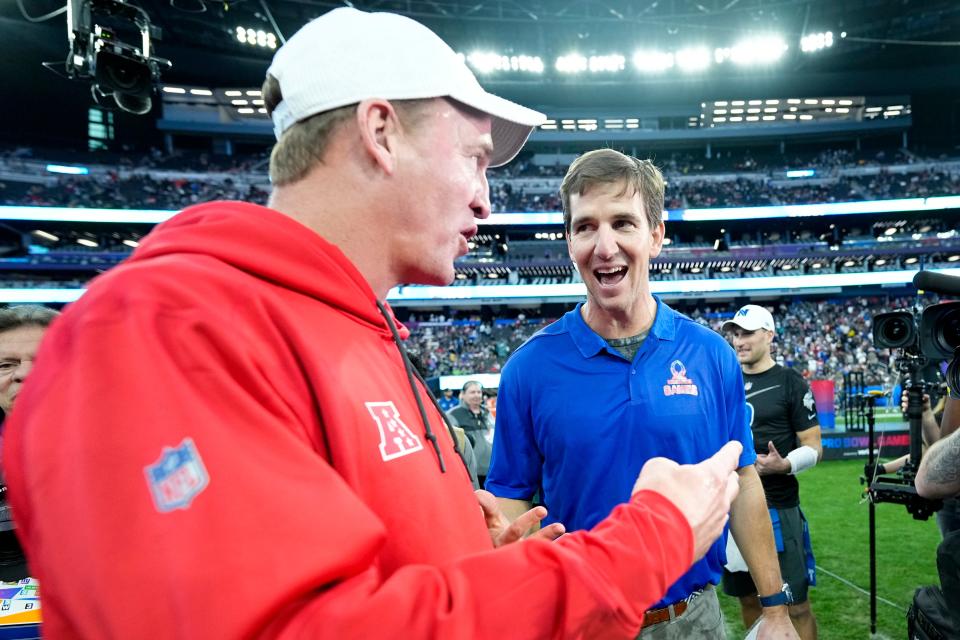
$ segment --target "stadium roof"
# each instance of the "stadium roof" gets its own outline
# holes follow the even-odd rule
[[[952,0],[720,0],[473,0],[463,1],[383,0],[330,2],[311,0],[136,0],[158,28],[155,51],[174,63],[162,81],[193,86],[259,86],[272,53],[265,37],[241,44],[240,31],[271,33],[277,45],[308,20],[339,6],[403,13],[428,24],[465,55],[480,51],[501,56],[540,56],[545,70],[540,74],[497,72],[482,75],[483,84],[508,97],[541,107],[620,106],[724,99],[734,95],[801,95],[957,94],[960,76],[960,4]],[[60,68],[68,50],[64,14],[36,23],[27,22],[20,7],[35,18],[64,6],[62,0],[25,0],[0,6],[0,33],[5,50],[18,52],[0,61],[0,73],[19,82],[19,98],[5,101],[26,123],[6,117],[3,126],[7,136],[33,129],[43,132],[49,128],[52,114],[70,104],[89,103],[89,89],[42,70],[41,62]],[[688,48],[727,49],[728,58],[743,39],[779,36],[788,47],[777,63],[759,67],[715,63],[702,72],[683,73],[678,66],[661,73],[640,73],[630,64],[637,50],[675,54]],[[556,70],[555,59],[572,54],[580,56],[624,56],[624,70],[611,73],[563,73]],[[811,53],[800,50],[802,36],[830,33],[834,45]]]

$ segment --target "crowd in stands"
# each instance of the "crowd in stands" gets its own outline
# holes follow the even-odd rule
[[[784,153],[771,149],[765,153],[758,150],[740,149],[714,151],[708,159],[704,155],[685,152],[653,153],[652,161],[666,174],[683,176],[713,173],[726,173],[755,172],[768,173],[810,167],[821,169],[831,169],[899,164],[913,164],[924,159],[903,148],[874,151],[857,151],[850,149],[833,148],[805,153],[788,152]],[[492,178],[527,177],[562,177],[566,172],[567,164],[535,164],[529,154],[524,154],[507,166],[491,171]]]
[[[81,208],[157,209],[176,210],[195,204],[219,199],[238,200],[266,203],[269,192],[254,185],[238,183],[228,179],[222,182],[208,182],[183,178],[173,179],[156,179],[146,174],[121,179],[115,172],[103,177],[82,177],[60,178],[53,187],[40,184],[25,185],[19,191],[9,184],[0,183],[0,198],[5,205],[58,206]]]
[[[832,379],[839,394],[842,390],[844,373],[862,372],[867,386],[880,386],[888,390],[897,382],[890,351],[876,349],[872,342],[872,318],[876,313],[907,308],[916,302],[910,298],[869,297],[852,297],[841,299],[812,301],[807,299],[784,300],[768,306],[777,320],[777,335],[772,354],[779,363],[795,369],[808,379]],[[499,372],[511,353],[528,338],[554,320],[550,318],[485,319],[468,313],[450,317],[435,314],[422,320],[413,315],[405,324],[412,330],[408,348],[421,359],[427,376],[491,373]],[[724,302],[716,304],[704,304],[681,310],[694,320],[719,332],[722,323],[733,315],[740,304]]]
[[[130,153],[107,151],[78,151],[59,148],[55,149],[33,149],[25,146],[7,149],[0,149],[0,163],[9,166],[26,166],[32,161],[88,165],[93,164],[129,170],[154,170],[183,172],[247,174],[254,171],[264,171],[269,157],[269,148],[249,153],[229,155],[180,150],[168,154],[155,147],[144,153]]]
[[[949,171],[922,170],[911,173],[881,173],[863,176],[842,176],[784,184],[766,177],[754,179],[739,177],[723,180],[699,180],[671,181],[668,174],[665,198],[666,209],[807,204],[949,195],[960,193],[960,174]],[[524,189],[504,181],[493,183],[491,194],[494,211],[559,211],[559,199],[554,195],[526,194]]]
[[[829,180],[784,185],[761,179],[702,180],[668,183],[665,198],[666,208],[710,208],[836,202],[960,194],[960,173],[925,170],[914,173],[884,173],[868,176],[845,176]],[[183,178],[159,179],[144,173],[123,178],[114,172],[105,175],[59,178],[52,184],[36,184],[0,182],[0,202],[4,205],[176,209],[215,199],[239,199],[264,204],[269,194],[268,189],[257,184],[229,179],[217,182]],[[494,211],[560,211],[560,198],[555,189],[545,193],[530,193],[508,181],[498,181],[491,184],[491,200]]]
[[[960,173],[955,169],[931,169],[926,165],[910,172],[882,170],[868,175],[840,175],[834,170],[930,162],[931,158],[919,158],[904,149],[863,155],[848,150],[828,150],[802,158],[783,154],[756,159],[748,152],[722,152],[710,160],[676,152],[658,161],[667,175],[666,205],[667,209],[778,205],[960,194]],[[264,153],[233,160],[207,154],[180,154],[169,156],[155,152],[134,161],[126,156],[112,156],[114,170],[54,179],[45,174],[42,183],[0,181],[0,204],[15,205],[176,209],[214,199],[241,199],[264,204],[268,195]],[[493,211],[557,211],[562,208],[557,190],[566,165],[538,165],[528,156],[490,174]],[[819,171],[815,179],[790,182],[771,172],[787,166],[814,167]],[[28,166],[22,152],[0,153],[0,167]],[[214,181],[169,174],[171,170],[187,173],[194,171],[222,174]],[[716,174],[703,180],[690,177],[711,173]],[[544,179],[529,182],[531,177]]]

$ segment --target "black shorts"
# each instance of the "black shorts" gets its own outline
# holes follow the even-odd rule
[[[783,550],[779,552],[780,544],[778,544],[778,556],[782,578],[790,587],[796,605],[807,601],[810,582],[808,571],[808,551],[804,544],[803,525],[803,517],[798,507],[785,509],[776,509],[780,522],[780,534]],[[749,572],[730,572],[724,568],[722,580],[722,589],[725,594],[739,598],[758,594]],[[812,561],[812,551],[809,557]]]

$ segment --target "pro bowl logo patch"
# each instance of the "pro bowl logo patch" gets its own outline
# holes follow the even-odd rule
[[[699,396],[697,385],[690,379],[686,377],[686,368],[680,360],[674,360],[670,366],[671,376],[663,388],[664,396],[685,395]]]
[[[147,483],[157,510],[163,513],[175,510],[189,508],[194,498],[206,488],[209,482],[209,477],[192,438],[187,437],[176,448],[164,447],[159,459],[155,462],[144,467]]]

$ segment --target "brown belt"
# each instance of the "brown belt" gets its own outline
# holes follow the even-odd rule
[[[688,602],[683,600],[663,608],[649,610],[644,613],[642,629],[647,627],[674,619],[682,615],[688,609]],[[673,615],[670,614],[672,609]]]

